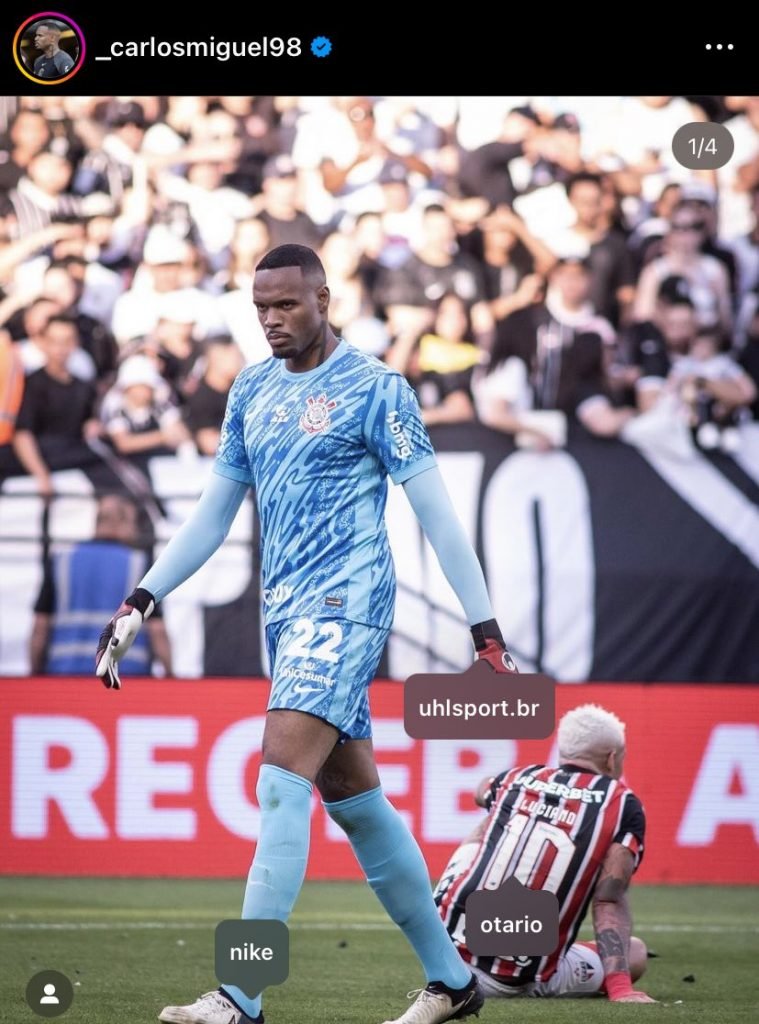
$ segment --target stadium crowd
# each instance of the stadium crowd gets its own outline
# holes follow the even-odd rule
[[[759,97],[548,97],[452,98],[332,97],[54,97],[0,99],[0,480],[30,473],[42,495],[53,495],[55,470],[80,467],[103,489],[146,476],[147,460],[157,454],[213,454],[230,385],[240,368],[270,355],[251,300],[251,277],[258,259],[272,246],[295,241],[317,248],[327,271],[333,327],[349,341],[403,372],[415,387],[428,425],[479,421],[540,452],[563,446],[570,430],[666,447],[686,456],[698,449],[740,450],[741,424],[759,413]],[[672,156],[671,138],[681,125],[698,120],[723,121],[735,141],[735,155],[720,171],[688,171]]]

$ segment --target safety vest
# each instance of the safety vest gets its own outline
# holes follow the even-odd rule
[[[147,568],[146,553],[116,542],[90,541],[53,555],[55,602],[46,671],[53,674],[93,674],[98,640],[101,632],[124,596],[134,590]],[[139,633],[132,646],[119,663],[120,675],[150,674],[150,653],[148,639],[144,630]]]
[[[9,444],[13,438],[16,419],[22,400],[24,384],[24,373],[22,364],[14,343],[0,341],[0,445]]]

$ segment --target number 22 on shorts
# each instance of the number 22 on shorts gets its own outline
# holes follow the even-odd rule
[[[343,632],[341,627],[337,622],[328,621],[320,624],[318,629],[310,618],[301,618],[294,623],[293,630],[296,635],[284,651],[286,656],[295,657],[313,658],[337,664],[340,656],[336,651],[343,638]],[[310,646],[318,632],[318,637],[326,638],[315,646]]]

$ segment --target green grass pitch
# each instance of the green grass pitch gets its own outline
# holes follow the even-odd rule
[[[0,878],[0,1023],[19,1024],[40,1020],[27,1006],[23,995],[28,979],[43,968],[61,971],[75,983],[75,1003],[59,1020],[69,1024],[149,1024],[167,1003],[186,1004],[213,987],[213,930],[219,920],[238,917],[243,881]],[[645,887],[632,890],[635,930],[658,956],[650,961],[643,988],[660,1001],[658,1006],[612,1006],[604,999],[488,1001],[479,1018],[485,1024],[599,1024],[632,1019],[677,1024],[751,1024],[759,1023],[759,887]],[[308,883],[291,918],[290,977],[284,985],[265,992],[266,1024],[376,1024],[399,1015],[407,1007],[406,992],[424,983],[412,953],[366,886],[355,883]]]

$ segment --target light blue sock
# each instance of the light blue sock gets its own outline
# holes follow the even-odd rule
[[[241,915],[243,919],[269,919],[287,921],[301,888],[307,864],[310,833],[310,799],[313,787],[307,779],[273,765],[263,764],[260,769],[256,791],[261,813],[261,830],[248,878]],[[261,995],[251,998],[236,986],[225,985],[221,987],[248,1017],[255,1019],[261,1011]]]
[[[400,927],[422,963],[427,981],[440,981],[454,989],[464,988],[471,980],[471,972],[459,955],[444,926],[433,901],[430,879],[421,850],[399,814],[378,788],[341,801],[323,804],[329,815],[345,832],[370,885],[393,921]]]

